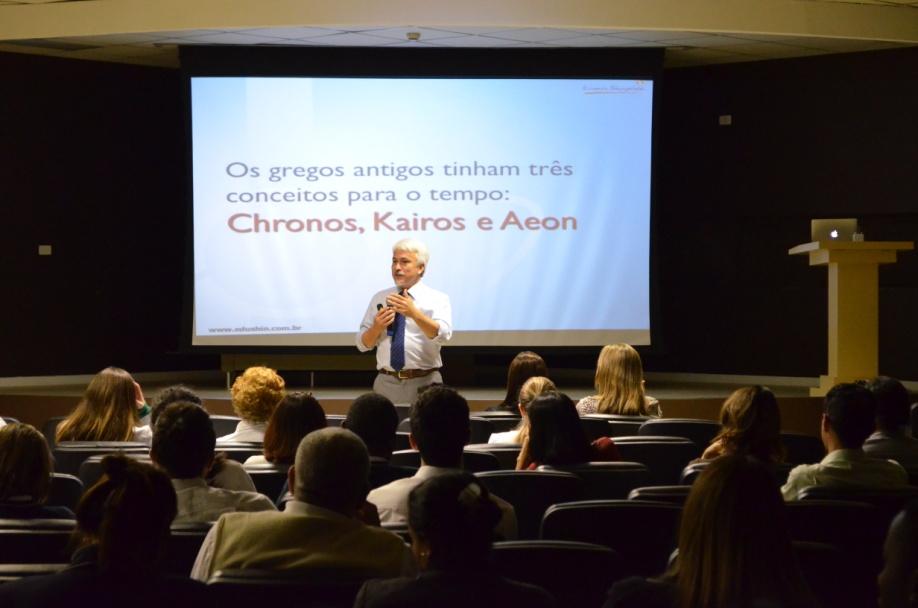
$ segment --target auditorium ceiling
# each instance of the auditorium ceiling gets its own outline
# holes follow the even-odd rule
[[[551,0],[467,0],[463,2],[408,0],[342,0],[336,3],[306,2],[299,0],[157,0],[0,0],[0,51],[166,67],[178,67],[178,45],[194,45],[503,48],[664,48],[666,67],[729,63],[918,46],[918,0],[572,0],[562,3]]]

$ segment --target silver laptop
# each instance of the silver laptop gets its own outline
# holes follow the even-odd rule
[[[811,241],[850,241],[854,240],[854,236],[858,231],[858,220],[855,218],[843,218],[839,219],[815,219],[811,220]]]

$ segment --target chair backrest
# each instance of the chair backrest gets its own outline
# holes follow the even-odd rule
[[[74,511],[84,489],[84,485],[79,478],[72,475],[61,473],[53,473],[51,483],[49,496],[46,504],[50,506],[62,506]]]
[[[394,451],[391,456],[389,462],[391,465],[405,467],[412,467],[416,469],[421,466],[421,460],[419,451],[410,449],[402,450]]]
[[[259,442],[224,442],[216,444],[215,452],[225,452],[228,458],[243,464],[250,456],[263,455],[263,443]]]
[[[369,477],[371,490],[392,482],[396,480],[413,476],[417,471],[417,467],[395,466],[390,463],[382,462],[371,462],[370,467],[370,473]]]
[[[327,426],[332,427],[341,427],[343,422],[346,418],[346,415],[336,414],[326,414],[326,418]]]
[[[786,462],[794,464],[811,464],[820,462],[826,453],[823,445],[820,439],[814,436],[792,433],[781,433],[780,438],[785,451],[785,458]]]
[[[54,471],[78,476],[80,466],[84,460],[95,455],[104,455],[119,452],[127,454],[149,454],[149,447],[141,443],[127,442],[88,442],[66,441],[56,445],[53,452],[55,462]]]
[[[555,539],[597,543],[612,548],[621,555],[623,567],[627,574],[646,576],[657,576],[665,570],[670,554],[676,546],[681,512],[681,506],[653,501],[623,500],[597,500],[555,504],[547,510],[542,522],[541,535],[542,539]]]
[[[50,449],[54,449],[56,445],[56,430],[59,423],[67,418],[65,416],[56,416],[48,419],[42,424],[41,431],[45,438],[48,444]]]
[[[317,574],[308,578],[302,572],[284,573],[248,569],[244,570],[224,570],[216,572],[207,583],[215,606],[310,606],[328,608],[351,608],[363,581],[339,581]]]
[[[698,457],[701,451],[693,441],[682,437],[657,437],[645,435],[618,437],[613,440],[623,460],[642,463],[650,470],[650,485],[665,485],[678,483],[683,469],[691,460]]]
[[[75,520],[59,519],[44,519],[18,520],[2,519],[0,523],[0,563],[8,564],[23,563],[68,563],[70,559],[69,541],[75,525]]]
[[[607,591],[622,575],[622,560],[620,555],[610,548],[596,544],[556,540],[527,540],[523,541],[498,542],[493,545],[492,560],[496,571],[504,577],[542,587],[556,598],[558,606],[572,607],[601,606]]]
[[[406,417],[401,419],[396,429],[397,431],[406,432],[410,433],[411,429],[410,424],[410,418]]]
[[[686,485],[692,485],[697,478],[710,462],[709,460],[696,462],[687,465],[683,470],[679,479],[679,483]],[[796,465],[787,462],[769,465],[775,477],[775,480],[778,486],[783,486],[786,482],[790,472]]]
[[[482,417],[473,417],[469,417],[470,430],[469,443],[487,443],[490,437],[496,430],[490,419]]]
[[[395,445],[394,450],[406,450],[411,449],[409,437],[411,432],[397,431],[395,437]]]
[[[170,536],[167,543],[163,565],[169,574],[188,577],[204,539],[212,526],[212,522],[188,522],[190,523],[175,524],[171,526]]]
[[[516,466],[516,462],[522,446],[518,444],[495,444],[483,443],[481,444],[470,444],[465,446],[465,450],[478,451],[484,451],[492,454],[499,460],[501,470],[513,470]]]
[[[220,437],[234,433],[236,430],[241,418],[236,416],[222,415],[217,415],[211,414],[210,418],[213,425],[216,437]]]
[[[98,481],[102,474],[101,460],[108,454],[92,455],[85,459],[79,466],[78,475],[84,489],[90,488]],[[149,453],[141,452],[125,454],[130,458],[147,463],[151,462]]]
[[[408,417],[411,408],[411,404],[395,404],[396,413],[397,413],[399,421],[401,421]]]
[[[499,470],[501,468],[500,463],[494,455],[486,452],[471,450],[463,451],[462,468],[467,471],[472,473],[483,471]],[[421,459],[419,451],[415,450],[400,450],[392,453],[389,464],[394,466],[419,468],[421,465]]]
[[[667,485],[665,486],[651,486],[636,488],[629,493],[628,500],[647,500],[664,502],[683,506],[692,487],[685,485]]]
[[[876,606],[877,590],[875,573],[866,572],[853,560],[850,553],[839,547],[831,544],[794,540],[792,544],[794,555],[803,578],[820,606]]]
[[[798,499],[803,500],[843,500],[868,503],[876,507],[882,520],[887,528],[893,517],[906,506],[908,502],[918,498],[918,487],[910,486],[890,489],[856,488],[813,486],[804,488],[799,492]]]
[[[580,418],[581,425],[589,441],[593,441],[601,437],[609,436],[610,430],[611,428],[608,420],[604,418],[597,418],[586,416]]]
[[[640,428],[638,434],[643,435],[673,436],[687,438],[693,441],[703,451],[720,430],[720,424],[710,420],[683,418],[668,418],[666,419],[652,419],[645,422]]]
[[[47,564],[37,563],[35,564],[0,564],[0,584],[32,576],[40,576],[53,574],[68,567],[71,564],[65,563],[59,563]]]
[[[245,465],[244,469],[251,477],[255,486],[256,491],[274,500],[278,497],[288,478],[288,471],[291,465],[281,464],[257,464],[253,465]]]
[[[512,504],[516,513],[519,539],[538,539],[542,517],[549,506],[557,503],[581,500],[583,493],[583,480],[572,473],[557,471],[513,471],[501,470],[476,473],[476,478],[493,494]]]
[[[631,490],[637,487],[649,485],[650,473],[645,465],[633,462],[592,462],[573,466],[558,467],[542,466],[537,470],[556,471],[564,471],[572,473],[583,479],[584,483],[583,499],[625,499]]]
[[[495,433],[510,431],[516,429],[520,424],[521,420],[521,416],[500,416],[498,417],[491,416],[487,417],[481,417],[489,421]]]

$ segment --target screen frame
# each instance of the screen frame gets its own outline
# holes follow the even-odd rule
[[[664,48],[487,48],[438,48],[332,47],[194,45],[179,47],[184,105],[186,158],[185,203],[186,214],[185,237],[186,249],[180,347],[181,352],[204,354],[239,353],[292,354],[359,354],[354,346],[193,344],[194,288],[193,166],[191,111],[191,78],[204,76],[263,77],[432,78],[502,78],[638,79],[653,81],[650,184],[649,285],[649,325],[650,345],[635,346],[643,353],[661,352],[662,337],[659,327],[660,291],[656,240],[658,217],[656,203],[663,72]],[[496,354],[516,352],[532,345],[520,344],[512,346],[449,346],[446,350],[459,354],[486,352]],[[594,353],[598,346],[543,346],[538,349],[545,353]],[[355,335],[360,322],[355,319]]]

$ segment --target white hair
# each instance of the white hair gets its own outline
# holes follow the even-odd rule
[[[405,238],[395,243],[392,249],[393,253],[400,252],[398,251],[413,253],[417,256],[417,261],[426,267],[429,259],[429,251],[426,245],[422,242],[418,240],[409,238]]]

